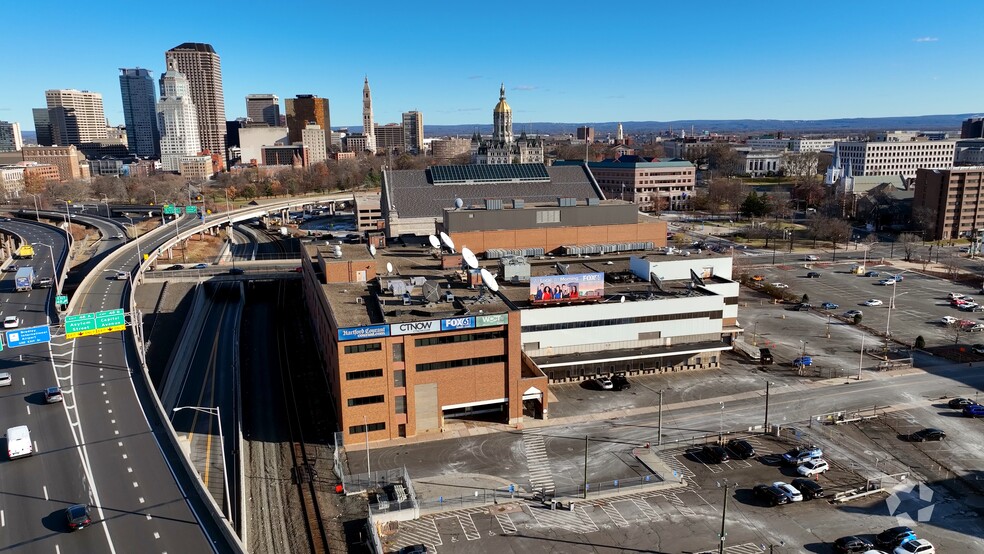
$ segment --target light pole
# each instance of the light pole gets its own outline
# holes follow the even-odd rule
[[[859,363],[859,368],[858,375],[857,379],[860,381],[862,377],[862,369],[863,363],[864,349],[865,335],[863,331],[860,332],[862,337],[861,342],[861,347]]]
[[[886,326],[886,336],[890,336],[890,322],[892,310],[894,306],[896,291],[897,280],[893,280],[892,287],[893,287],[892,292],[893,290],[888,310]]]
[[[102,194],[103,202],[106,207],[107,211],[107,218],[111,218],[110,207],[109,209],[108,201],[108,197],[104,194]]]
[[[726,518],[729,494],[729,489],[737,486],[737,483],[732,484],[724,483],[724,498],[721,523],[721,528],[719,536],[720,540],[719,549],[719,554],[724,554],[724,549],[726,537]]]
[[[663,396],[664,389],[660,389],[658,392],[659,396],[658,413],[658,425],[657,446],[661,446],[662,436],[662,418]]]
[[[152,192],[154,199],[154,204],[155,206],[158,205],[157,196],[157,194],[155,190],[152,190]]]
[[[66,211],[66,220],[67,224],[66,229],[66,238],[68,242],[68,247],[70,252],[71,246],[71,237],[70,233],[71,221],[70,211],[69,208],[71,201],[58,199],[60,201],[64,202]]]
[[[719,433],[719,444],[723,442],[723,422],[724,404],[722,401],[720,404],[720,408],[719,412],[720,416],[719,418],[720,422]]]
[[[225,499],[226,511],[225,516],[227,520],[231,519],[230,497],[229,493],[228,476],[228,469],[226,464],[224,442],[224,437],[221,424],[222,422],[219,406],[212,408],[192,406],[182,406],[171,409],[173,413],[184,409],[188,409],[216,416],[218,420],[218,424],[220,439],[220,445],[223,470],[223,475],[225,494]]]
[[[130,221],[129,226],[132,229],[136,243],[138,256],[138,265],[142,260],[142,253],[140,245],[139,234],[139,230],[132,222],[132,218],[127,217]]]
[[[31,193],[26,193],[32,196],[34,201],[35,209],[36,220],[40,221],[39,212],[39,196],[40,195]]]
[[[763,427],[765,432],[769,434],[769,410],[770,390],[771,382],[767,381],[766,386],[765,410],[764,425]]]
[[[60,296],[61,294],[61,289],[60,282],[58,277],[57,266],[56,261],[53,254],[53,248],[51,245],[44,243],[39,243],[43,246],[48,247],[52,264],[53,280],[56,286],[56,294]]]

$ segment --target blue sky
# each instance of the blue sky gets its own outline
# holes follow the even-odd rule
[[[925,1],[803,2],[758,1],[660,2],[613,5],[596,2],[334,2],[299,0],[291,2],[139,2],[58,0],[45,4],[45,24],[37,24],[37,3],[12,2],[5,6],[5,47],[0,55],[0,119],[20,122],[25,130],[34,129],[30,108],[44,106],[44,89],[73,88],[101,92],[110,123],[123,124],[118,78],[119,67],[146,67],[158,78],[164,67],[164,51],[183,42],[210,42],[221,56],[227,119],[245,115],[245,94],[275,92],[282,100],[304,92],[330,98],[332,125],[361,125],[361,79],[369,75],[377,123],[399,122],[402,111],[421,110],[426,124],[489,124],[501,81],[505,83],[515,122],[588,122],[695,119],[814,119],[984,112],[984,73],[981,69],[980,21],[984,21],[984,1],[955,1],[937,5]]]

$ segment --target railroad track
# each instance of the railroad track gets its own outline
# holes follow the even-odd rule
[[[323,521],[315,487],[314,456],[309,454],[303,435],[302,419],[298,409],[298,392],[295,388],[290,362],[290,356],[287,339],[287,330],[285,325],[277,325],[277,346],[280,362],[280,367],[291,450],[293,479],[297,487],[304,516],[305,528],[311,552],[317,554],[328,553],[328,537]],[[278,310],[285,311],[285,287],[282,282],[278,287]],[[292,320],[284,312],[278,315],[278,321],[288,321]]]

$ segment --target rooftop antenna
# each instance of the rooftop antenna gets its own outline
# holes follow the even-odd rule
[[[478,269],[478,262],[477,258],[473,252],[469,249],[467,247],[463,247],[461,253],[463,259],[466,264],[472,269]]]
[[[450,251],[453,255],[455,252],[455,247],[454,243],[449,235],[443,231],[439,232],[440,240]]]

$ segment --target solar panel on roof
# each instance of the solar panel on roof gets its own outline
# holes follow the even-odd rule
[[[548,182],[550,178],[544,164],[535,164],[471,165],[431,166],[430,171],[431,177],[434,184],[498,182]]]

